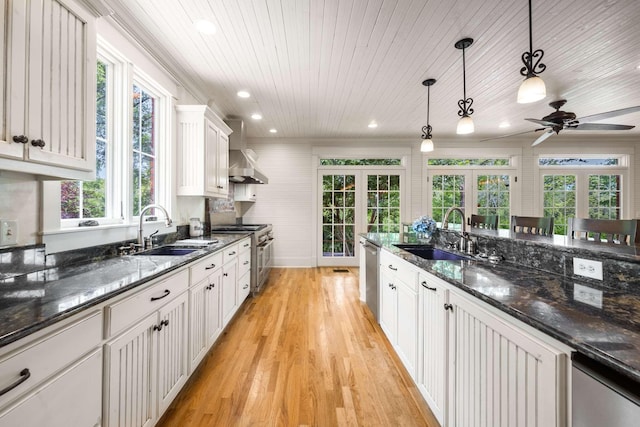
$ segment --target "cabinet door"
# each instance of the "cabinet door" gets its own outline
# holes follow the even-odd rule
[[[379,286],[380,302],[380,325],[390,342],[394,345],[396,344],[397,318],[396,307],[397,309],[397,294],[395,290],[394,278],[383,270],[381,272],[381,278]]]
[[[240,306],[248,296],[250,293],[250,273],[248,270],[238,281],[238,297],[237,306],[240,307]]]
[[[419,341],[422,351],[417,383],[421,392],[434,415],[442,426],[444,425],[446,396],[445,382],[447,365],[446,364],[446,313],[444,306],[448,292],[441,284],[424,274],[420,274],[419,305]]]
[[[208,282],[209,284],[205,292],[206,316],[206,328],[208,348],[217,340],[222,330],[222,319],[220,311],[221,274],[221,269],[218,269],[208,277]]]
[[[191,287],[189,291],[189,372],[192,372],[198,365],[206,353],[209,347],[207,326],[208,320],[208,314],[207,299],[209,295],[208,289],[209,285],[208,277],[197,284]]]
[[[157,397],[158,403],[158,412],[157,419],[161,416],[185,383],[187,378],[187,305],[188,297],[186,291],[166,305],[160,311],[160,322],[162,329],[157,331],[158,353],[158,393]]]
[[[223,327],[227,325],[235,313],[237,306],[237,283],[236,279],[237,263],[237,259],[236,257],[222,267],[222,284],[221,295],[222,301],[221,303],[222,309]]]
[[[100,426],[102,409],[101,399],[102,389],[102,350],[96,350],[36,389],[24,399],[13,405],[5,412],[0,415],[0,427],[31,426],[64,427],[75,427]]]
[[[513,427],[522,426],[556,426],[565,424],[561,407],[560,391],[563,385],[559,375],[564,358],[564,354],[507,323],[457,293],[450,292],[449,296],[453,309],[450,319],[450,340],[451,362],[449,388],[449,426],[481,425]]]
[[[219,132],[217,127],[209,120],[205,118],[205,156],[206,160],[205,165],[205,192],[208,194],[219,194],[218,184],[219,186],[218,169],[217,165],[219,160],[218,148]]]
[[[229,141],[228,136],[221,132],[220,131],[218,141],[218,151],[217,174],[218,179],[217,188],[217,193],[224,196],[228,195],[229,189]]]
[[[397,352],[411,376],[415,381],[417,372],[418,326],[418,294],[406,284],[398,280],[395,291],[397,300],[397,331],[396,338]]]
[[[104,404],[105,425],[116,427],[134,427],[151,426],[155,421],[154,409],[152,403],[153,388],[155,384],[155,377],[152,373],[151,364],[154,345],[154,327],[158,322],[158,313],[153,313],[141,321],[135,326],[105,345],[106,371],[104,376],[106,383],[106,394]]]

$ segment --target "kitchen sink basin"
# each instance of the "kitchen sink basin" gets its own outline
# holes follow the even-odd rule
[[[199,249],[194,248],[182,248],[170,246],[163,246],[134,254],[135,255],[172,256],[181,256],[189,254]]]
[[[462,255],[449,252],[429,246],[405,245],[395,245],[395,246],[423,259],[434,260],[449,260],[453,261],[464,260],[468,260],[469,257]]]

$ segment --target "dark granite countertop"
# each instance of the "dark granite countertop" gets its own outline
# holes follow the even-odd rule
[[[240,240],[250,234],[244,233],[236,234],[215,234],[205,238],[210,239],[218,239],[217,243],[183,256],[164,256],[128,255],[80,265],[66,266],[45,269],[18,276],[0,280],[0,347],[13,342],[46,327],[150,281]]]
[[[415,265],[554,338],[591,358],[612,368],[640,384],[640,291],[620,290],[604,286],[600,287],[592,282],[585,283],[574,278],[526,267],[509,262],[493,263],[477,259],[462,261],[438,261],[421,259],[393,245],[401,242],[398,234],[386,234],[368,233],[361,236]],[[580,301],[573,296],[582,290],[582,285],[602,292],[602,308]]]

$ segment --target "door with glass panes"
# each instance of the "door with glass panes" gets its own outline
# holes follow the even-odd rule
[[[401,225],[401,215],[403,204],[402,184],[404,171],[392,170],[346,168],[342,169],[319,170],[319,219],[317,262],[318,266],[358,266],[359,240],[358,233],[399,233]]]
[[[461,170],[451,169],[431,169],[428,176],[429,182],[428,195],[430,202],[432,216],[439,224],[443,221],[446,211],[451,207],[463,207],[467,220],[472,214],[485,215],[499,215],[499,228],[507,229],[509,228],[512,205],[511,187],[514,180],[515,171],[498,169]],[[450,228],[460,228],[460,219],[459,214],[455,213],[449,218]]]

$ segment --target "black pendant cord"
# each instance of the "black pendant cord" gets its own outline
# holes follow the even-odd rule
[[[437,81],[434,79],[426,79],[422,84],[427,87],[428,91],[427,110],[427,125],[422,127],[422,133],[421,137],[423,140],[432,139],[432,128],[430,124],[429,125],[430,119],[429,115],[430,105],[430,87]]]
[[[541,61],[544,55],[544,51],[540,49],[533,51],[532,22],[532,0],[529,0],[529,35],[530,47],[529,51],[522,54],[522,60],[525,66],[520,70],[520,74],[529,78],[534,77],[546,70],[546,65],[541,63]]]
[[[455,44],[455,48],[462,49],[463,61],[463,99],[458,100],[458,105],[460,109],[457,114],[462,118],[470,116],[474,111],[471,107],[473,103],[473,99],[466,96],[466,62],[465,51],[467,47],[471,46],[473,39],[467,38],[459,41]]]

